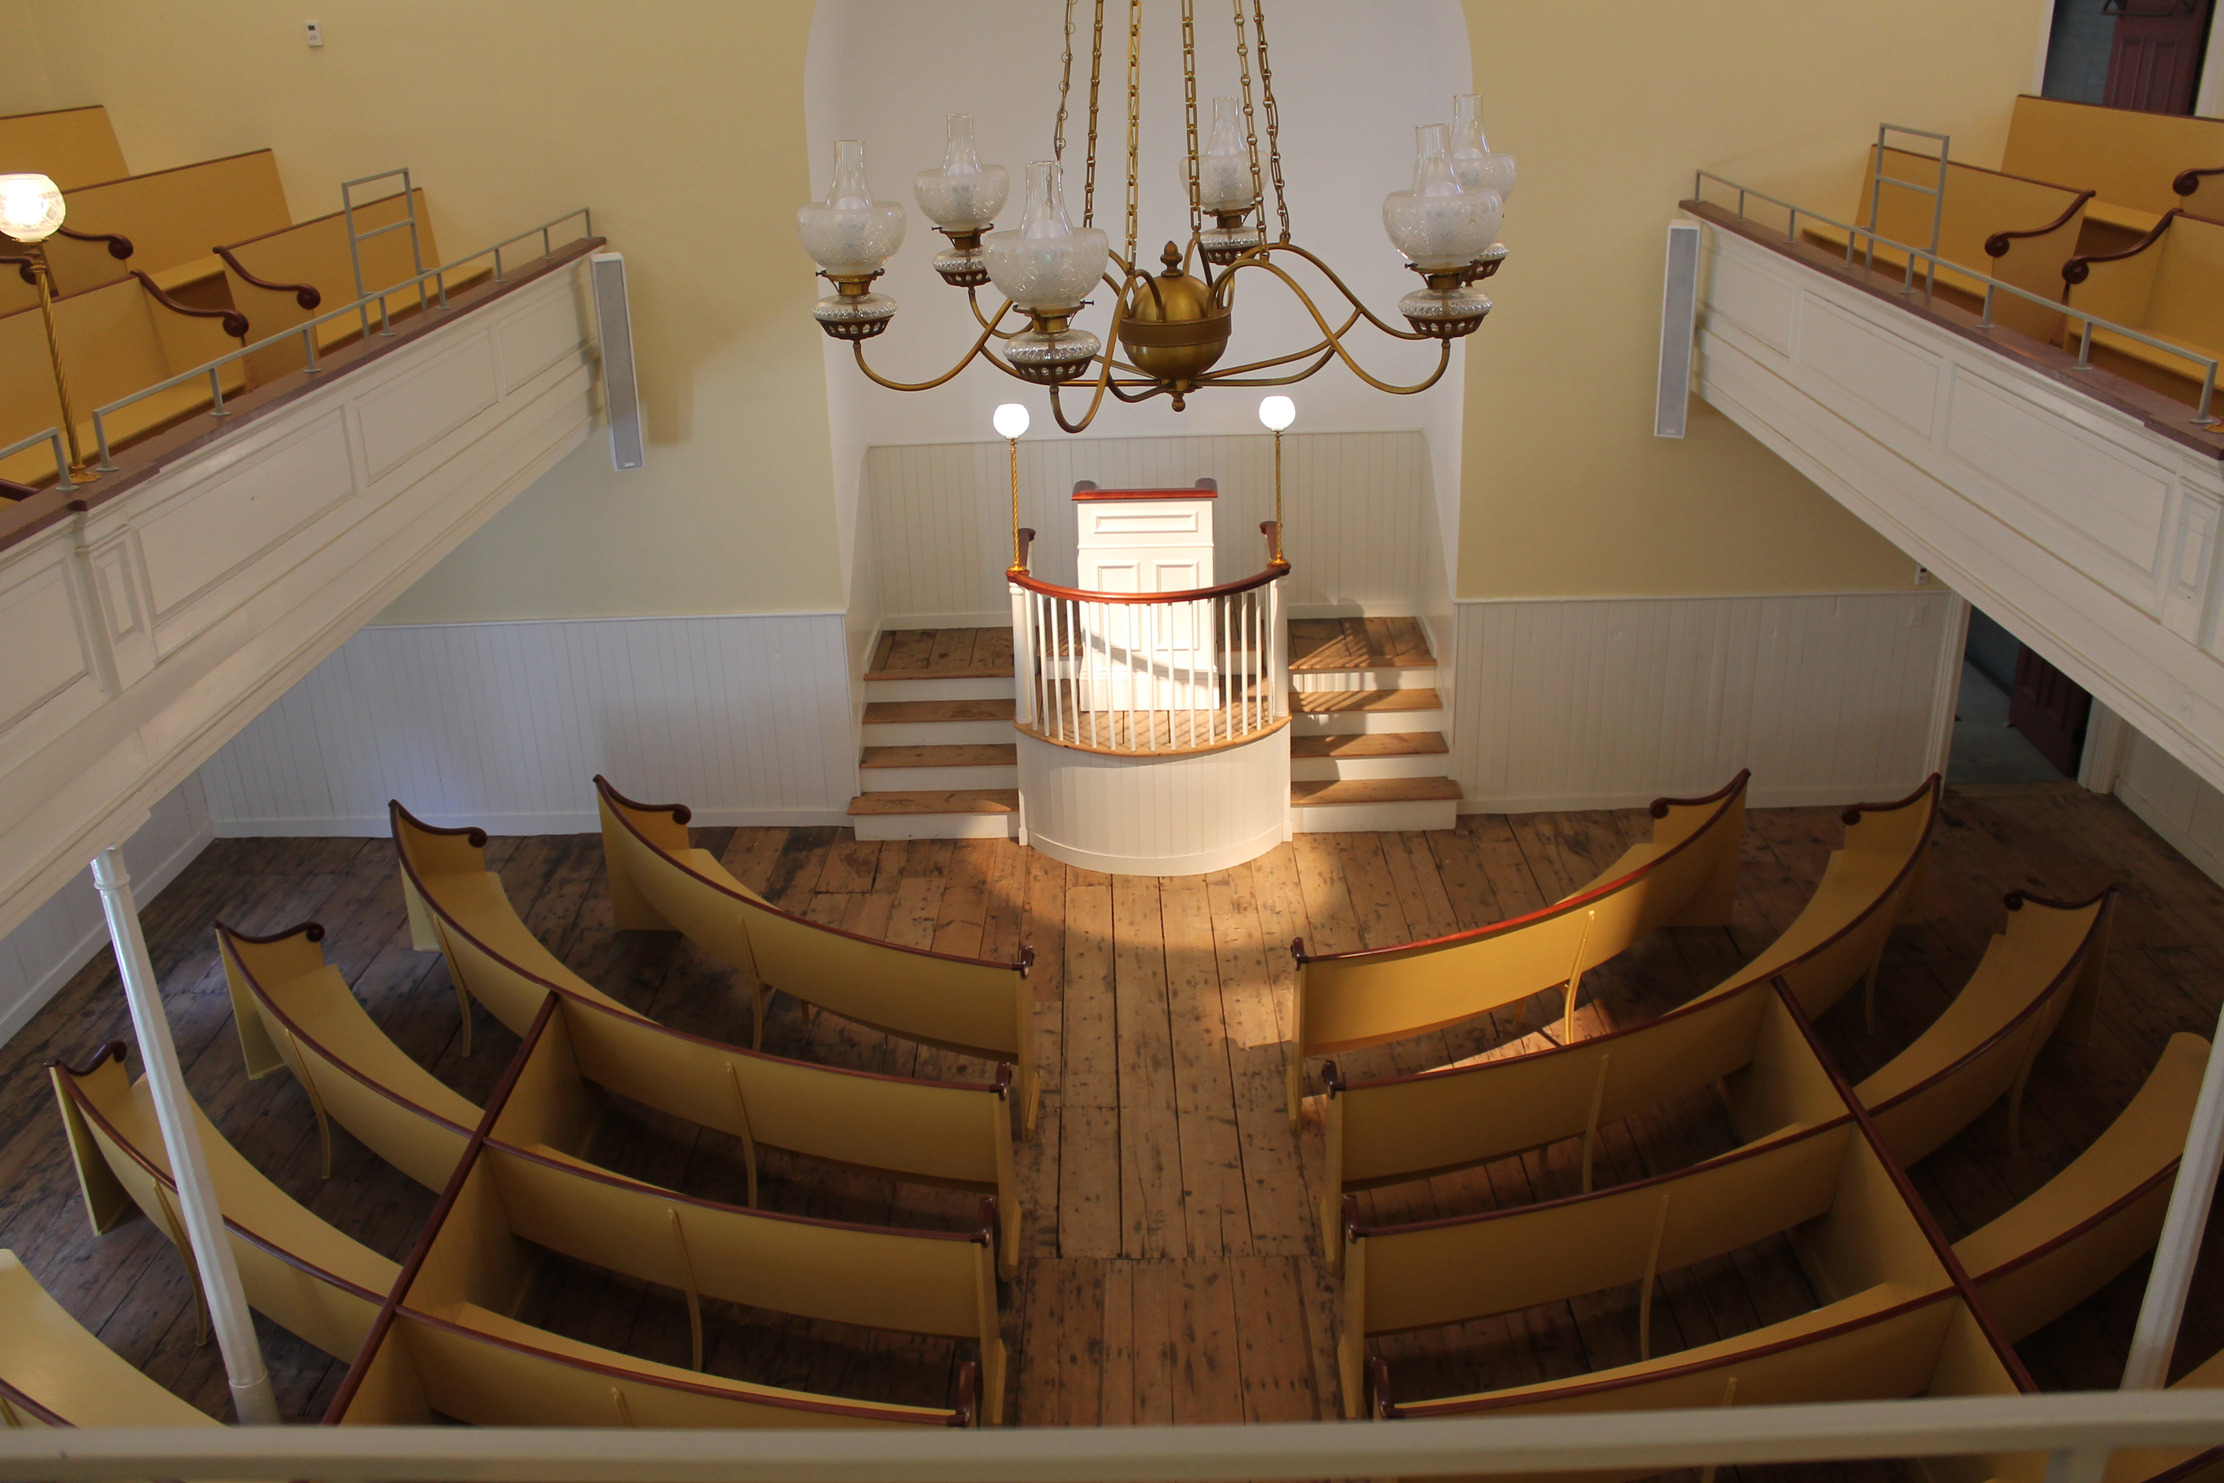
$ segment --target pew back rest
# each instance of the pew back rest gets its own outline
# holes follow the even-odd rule
[[[256,279],[290,285],[305,284],[317,289],[322,301],[315,309],[302,307],[293,292],[261,288],[227,264],[227,278],[234,302],[252,317],[259,339],[354,302],[357,296],[345,213],[335,212],[260,233],[244,233],[223,242],[224,250]],[[412,257],[407,230],[385,232],[360,244],[365,294],[408,282],[420,271]],[[410,202],[398,193],[356,208],[356,231],[366,232],[407,219]],[[425,272],[441,262],[422,188],[413,189]],[[320,348],[336,347],[362,331],[359,317],[341,316],[316,331]],[[397,295],[389,310],[398,316],[405,307],[405,299]],[[415,308],[416,295],[406,296],[406,307]]]
[[[1639,937],[1659,926],[1725,913],[1735,876],[1747,774],[1741,773],[1728,787],[1704,799],[1656,802],[1654,839],[1631,848],[1596,880],[1550,907],[1480,929],[1386,950],[1301,958],[1298,973],[1298,1054],[1308,1057],[1380,1044],[1447,1025],[1542,991],[1617,955]]]
[[[2022,95],[2015,102],[2001,165],[2002,171],[2097,190],[2099,202],[2157,216],[2181,204],[2172,185],[2180,171],[2224,165],[2224,120],[2181,117]]]
[[[0,173],[42,173],[52,178],[65,193],[80,187],[125,176],[130,173],[104,105],[89,106],[0,117]]]
[[[995,1341],[994,1231],[987,1219],[976,1233],[911,1231],[819,1220],[721,1205],[638,1184],[548,1150],[495,1144],[486,1153],[512,1233],[538,1245],[634,1278],[727,1301],[815,1319],[921,1334]]]
[[[250,1306],[334,1357],[348,1359],[361,1347],[383,1299],[399,1276],[399,1267],[317,1217],[263,1176],[194,1108],[201,1140]],[[121,1043],[115,1043],[85,1071],[50,1065],[81,1187],[98,1229],[105,1229],[134,1204],[167,1236],[190,1266],[191,1258],[178,1217],[175,1191],[146,1083],[128,1084]]]
[[[214,1426],[217,1422],[122,1358],[85,1328],[45,1291],[12,1251],[0,1250],[0,1395],[10,1391],[70,1426]],[[15,1400],[16,1419],[36,1423],[37,1417],[23,1415],[25,1408]]]
[[[383,1160],[434,1192],[444,1187],[482,1111],[416,1063],[369,1018],[337,969],[326,965],[305,928],[272,942],[240,936],[219,924],[219,942],[250,1076],[259,1079],[282,1064],[302,1084],[328,1140],[329,1122],[336,1121]]]
[[[1347,1253],[1347,1330],[1376,1334],[1461,1322],[1553,1302],[1640,1281],[1648,1270],[1666,1273],[1762,1240],[1827,1213],[1840,1183],[1840,1166],[1857,1131],[1850,1117],[1793,1132],[1682,1171],[1599,1192],[1536,1205],[1405,1226],[1355,1231]]]
[[[2060,268],[2076,251],[2082,216],[2081,189],[1949,161],[1946,173],[1943,211],[1939,213],[1937,251],[1947,262],[2004,280],[2050,301],[2060,295]],[[1933,196],[1887,184],[1880,199],[1876,228],[1886,238],[1922,249],[1930,242],[1934,211]],[[1880,162],[1885,177],[1930,189],[1939,183],[1936,157],[1871,145],[1869,178],[1865,178],[1855,220],[1858,225],[1868,225],[1876,170]],[[2006,253],[1997,259],[1987,252],[1987,242],[2000,232],[2037,233],[2012,239]],[[1891,260],[1896,267],[1905,259],[1895,253]]]
[[[2224,350],[2224,222],[2184,213],[2173,219],[2161,243],[2162,255],[2156,266],[2144,325],[2162,337],[2199,348],[2213,355]]]
[[[72,293],[126,276],[127,265],[167,282],[164,275],[190,264],[203,265],[210,276],[219,270],[213,249],[218,242],[281,231],[291,224],[286,198],[272,151],[264,149],[146,174],[113,179],[65,192],[69,227],[83,232],[123,235],[134,247],[127,264],[114,258],[102,243],[53,238],[48,245],[60,290]]]
[[[2101,1136],[2041,1188],[1996,1219],[1956,1243],[1954,1249],[2009,1341],[2019,1340],[2091,1294],[2152,1247],[2158,1237],[2211,1048],[2198,1035],[2174,1034],[2137,1094]]]

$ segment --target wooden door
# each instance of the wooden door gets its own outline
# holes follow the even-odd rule
[[[2091,704],[2091,695],[2027,646],[2020,648],[2010,700],[2009,723],[2022,733],[2047,760],[2068,777],[2077,777]]]
[[[2192,113],[2213,0],[2110,0],[2105,9],[2116,16],[2104,102],[2108,106],[2182,116]]]

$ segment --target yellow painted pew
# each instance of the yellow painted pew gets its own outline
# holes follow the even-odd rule
[[[2024,95],[2015,100],[2001,170],[2097,191],[2085,214],[2089,220],[2138,235],[2153,229],[2162,214],[2182,204],[2213,214],[2224,214],[2224,180],[2213,176],[2199,183],[2189,201],[2174,188],[2183,172],[2224,166],[2224,119],[2176,116]]]
[[[129,279],[54,301],[56,336],[79,423],[80,444],[88,460],[96,456],[92,414],[96,408],[239,348],[247,326],[237,318],[211,317],[168,308],[137,279]],[[42,318],[35,306],[0,316],[0,447],[63,421]],[[128,406],[107,420],[112,450],[208,409],[211,399],[206,379],[198,379]],[[52,458],[43,445],[0,463],[0,478],[41,484],[52,478]],[[220,372],[227,397],[246,387],[246,366],[236,361]]]
[[[1339,1250],[1343,1194],[1450,1172],[1580,1135],[1586,1137],[1585,1188],[1589,1183],[1589,1155],[1598,1129],[1710,1084],[1751,1062],[1771,996],[1768,981],[1781,975],[1811,1016],[1824,1012],[1859,980],[1873,985],[1875,966],[1891,930],[1917,899],[1940,783],[1935,775],[1905,800],[1847,810],[1845,844],[1830,856],[1817,890],[1783,934],[1717,988],[1648,1023],[1546,1050],[1395,1078],[1345,1083],[1332,1063],[1325,1069],[1327,1173],[1321,1218],[1329,1252]]]
[[[999,963],[901,946],[817,924],[772,905],[732,877],[712,854],[690,847],[685,806],[647,806],[630,801],[597,775],[603,842],[612,891],[614,923],[619,929],[678,930],[699,948],[750,979],[756,995],[756,1043],[760,1043],[771,992],[777,991],[879,1030],[965,1054],[1017,1062],[1024,1134],[1032,1133],[1041,1092],[1034,1045],[1032,998],[1026,980],[1033,953],[1023,946],[1017,962]]]
[[[105,242],[50,238],[47,249],[59,292],[74,293],[125,277],[128,268],[146,272],[165,290],[186,295],[194,302],[233,305],[223,289],[223,267],[215,252],[216,243],[285,229],[292,222],[274,155],[266,149],[65,189],[68,229],[88,234],[123,237],[132,247],[128,263],[113,256]],[[191,285],[208,284],[209,294],[195,294]]]
[[[2075,258],[2063,268],[2066,303],[2210,359],[2224,360],[2224,222],[2173,208],[2135,246],[2117,253]],[[2191,400],[2205,373],[2205,368],[2115,331],[2095,328],[2094,343],[2185,384],[2181,393]],[[2224,200],[2212,208],[2224,217]]]
[[[1738,863],[1748,772],[1742,772],[1724,788],[1701,799],[1655,801],[1653,839],[1633,847],[1592,882],[1549,907],[1479,929],[1394,948],[1314,956],[1296,944],[1295,1040],[1287,1069],[1289,1115],[1295,1126],[1303,1093],[1304,1063],[1309,1059],[1402,1039],[1475,1017],[1550,989],[1563,988],[1570,1023],[1583,972],[1618,955],[1636,939],[1663,925],[1727,925]]]
[[[0,1250],[0,1427],[214,1426],[218,1423],[109,1349],[44,1291],[12,1251]]]
[[[95,105],[0,117],[0,173],[38,173],[48,175],[64,191],[125,176],[130,173],[104,105]]]
[[[551,992],[558,996],[582,1076],[601,1087],[742,1140],[746,1149],[763,1144],[904,1179],[976,1189],[995,1195],[1003,1233],[1001,1266],[1007,1275],[1015,1271],[1024,1212],[1016,1190],[1008,1103],[1010,1068],[1005,1065],[996,1084],[937,1082],[820,1066],[730,1045],[660,1026],[587,985],[542,946],[515,914],[496,875],[483,869],[486,835],[475,829],[441,830],[417,822],[396,802],[392,816],[415,939],[420,947],[443,950],[460,991],[478,998],[513,1031],[524,1033]]]

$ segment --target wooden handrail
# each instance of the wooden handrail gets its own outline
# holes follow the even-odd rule
[[[305,310],[313,310],[319,307],[322,301],[321,291],[311,284],[284,283],[263,279],[240,263],[229,247],[218,245],[213,250],[225,264],[244,281],[252,286],[271,291],[292,293],[299,307]]]
[[[1094,592],[1042,582],[1026,574],[1013,574],[1009,578],[1014,584],[1043,595],[1070,600],[1124,604],[1172,603],[1208,600],[1232,595],[1266,586],[1288,573],[1291,566],[1285,561],[1246,578],[1212,587],[1179,591],[1126,594]]]
[[[128,259],[134,252],[134,246],[129,239],[119,234],[80,231],[66,226],[57,228],[57,235],[73,240],[88,242],[98,241],[107,243],[108,255],[119,261]]]
[[[225,335],[245,342],[249,329],[249,322],[246,316],[235,309],[216,309],[195,307],[176,300],[165,291],[144,271],[135,269],[130,273],[159,304],[175,312],[191,317],[220,319]]]
[[[2088,280],[2091,263],[2124,260],[2144,252],[2162,237],[2175,217],[2186,214],[2183,208],[2173,208],[2162,216],[2155,226],[2138,242],[2128,249],[2111,253],[2072,256],[2064,265],[2061,271],[2066,285],[2074,286]]]
[[[2209,176],[2224,175],[2224,166],[2205,169],[2188,169],[2181,172],[2173,179],[2172,186],[2174,193],[2182,197],[2189,197],[2196,193],[2202,179]]]
[[[1999,259],[2007,254],[2014,240],[2048,235],[2066,225],[2098,192],[2088,189],[2080,192],[2054,221],[2042,227],[2020,230],[2004,230],[1994,233],[1985,240],[1984,249],[1989,258]]]

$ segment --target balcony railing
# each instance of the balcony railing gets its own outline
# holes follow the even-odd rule
[[[1137,754],[1170,754],[1219,748],[1274,730],[1287,720],[1287,654],[1279,588],[1290,567],[1277,557],[1254,576],[1217,586],[1184,591],[1127,594],[1083,591],[1042,582],[1021,570],[1010,574],[1017,668],[1016,718],[1022,730],[1049,742],[1085,750]],[[1261,524],[1272,551],[1274,523]]]

